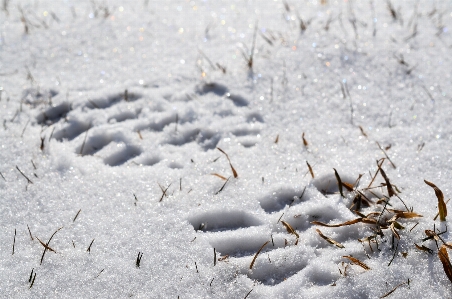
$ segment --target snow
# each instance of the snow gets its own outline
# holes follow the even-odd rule
[[[438,212],[438,201],[433,189],[422,180],[431,181],[450,198],[452,131],[451,79],[452,7],[448,1],[391,1],[392,13],[387,1],[232,1],[89,1],[9,0],[0,8],[0,297],[5,298],[367,298],[379,298],[393,291],[387,298],[446,298],[452,290],[433,239],[426,240],[425,230],[445,231],[450,220],[433,219]],[[387,227],[375,242],[357,241],[375,235],[376,225],[364,222],[338,227],[324,227],[315,223],[336,224],[362,218],[351,210],[358,190],[374,204],[361,204],[359,214],[382,212],[388,192],[382,174],[377,174],[371,190],[366,190],[386,153],[382,167],[403,202],[423,217],[397,220],[405,229],[398,229],[399,241]],[[344,183],[355,185],[353,192],[344,188],[341,196],[334,168]],[[392,195],[389,209],[406,210],[402,201]],[[345,247],[340,248],[320,237],[316,229]],[[343,256],[353,256],[371,269],[364,269]],[[384,211],[381,222],[389,220],[395,212]],[[432,254],[417,249],[414,244],[432,249]],[[449,231],[439,236],[448,243]],[[44,247],[39,240],[49,247],[40,263]],[[247,66],[253,48],[252,67]],[[295,230],[292,234],[283,222]]]

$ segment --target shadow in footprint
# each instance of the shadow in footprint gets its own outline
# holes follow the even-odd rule
[[[85,142],[85,144],[76,149],[77,152],[82,154],[83,155],[93,155],[102,149],[109,144],[113,140],[110,134],[98,134],[100,135],[95,135],[88,138]],[[83,146],[83,152],[81,152],[82,148]]]
[[[104,163],[107,165],[112,166],[119,166],[125,163],[131,159],[140,155],[142,152],[140,148],[136,146],[129,146],[131,145],[127,146],[123,149],[115,153],[104,159]]]
[[[239,139],[238,142],[239,144],[246,148],[249,148],[254,146],[258,143],[257,138],[249,136],[247,136]]]
[[[93,100],[88,100],[88,104],[85,106],[91,109],[104,109],[112,106],[117,103],[121,101],[131,102],[136,100],[142,97],[140,94],[138,94],[130,92],[125,92],[121,93],[108,96],[104,98],[100,98]]]
[[[255,255],[264,243],[271,240],[270,232],[267,235],[265,227],[250,227],[246,228],[242,228],[220,232],[210,233],[209,240],[210,245],[223,256],[228,255],[232,257],[247,259]],[[284,241],[280,242],[275,242],[275,247],[270,243],[260,252],[263,253],[271,251],[277,248],[284,247]]]
[[[308,265],[308,261],[306,257],[301,256],[293,251],[291,256],[284,259],[284,266],[278,266],[278,261],[275,261],[275,254],[279,257],[285,256],[284,251],[287,249],[281,248],[276,250],[272,251],[271,256],[273,256],[274,263],[269,263],[267,259],[266,261],[261,260],[261,262],[257,261],[254,268],[251,272],[247,271],[247,275],[250,279],[258,281],[265,285],[274,286],[279,284],[285,281],[302,270]]]
[[[215,149],[221,138],[221,135],[213,131],[206,129],[201,130],[199,129],[192,129],[178,132],[176,136],[172,137],[167,143],[172,145],[181,146],[188,143],[192,142],[196,142],[206,151],[210,149]]]
[[[38,115],[36,119],[38,124],[43,125],[45,124],[50,125],[57,122],[61,119],[65,117],[71,110],[71,104],[67,103],[68,102],[64,102],[60,104],[47,109],[43,112]]]
[[[89,122],[82,121],[76,120],[69,120],[67,125],[63,128],[57,131],[53,134],[53,138],[54,138],[59,141],[61,141],[65,139],[71,140],[90,129],[91,125]]]
[[[153,121],[145,123],[141,123],[135,126],[134,131],[141,131],[145,130],[158,131],[162,131],[166,126],[170,124],[175,123],[176,118],[176,114],[171,113],[167,113],[164,115],[160,115],[153,120]]]
[[[270,213],[276,212],[282,210],[285,206],[293,203],[301,194],[301,192],[296,191],[292,189],[280,189],[265,196],[260,200],[260,204],[262,208],[263,208],[265,212]]]
[[[57,95],[58,95],[58,91],[50,89],[48,90],[44,90],[40,88],[28,88],[23,91],[22,96],[22,101],[31,106],[35,107],[42,104],[46,104],[50,102],[51,99]]]
[[[211,83],[205,83],[198,86],[197,85],[196,91],[198,94],[203,95],[207,94],[208,93],[213,93],[219,96],[223,96],[224,95],[228,92],[228,88],[227,87],[223,85],[218,83],[213,82]]]
[[[239,137],[241,136],[256,135],[260,133],[260,130],[256,128],[238,128],[230,132],[235,136]]]
[[[138,158],[134,160],[134,163],[140,165],[152,166],[158,163],[162,160],[159,156],[146,156],[142,157],[138,157]]]
[[[234,230],[239,228],[243,228],[260,225],[261,221],[251,215],[239,210],[232,210],[228,211],[220,210],[212,210],[214,211],[207,212],[197,215],[190,217],[188,220],[195,229],[196,230],[216,232],[221,231],[230,230]]]
[[[183,165],[180,163],[175,161],[171,161],[173,162],[168,163],[168,168],[173,169],[183,169]]]
[[[334,173],[328,173],[330,174],[323,175],[315,178],[312,182],[312,183],[316,188],[316,189],[324,195],[328,195],[333,194],[339,192],[338,182]],[[342,183],[347,183],[352,185],[355,183],[356,179],[348,175],[344,175],[342,174],[340,175]],[[344,187],[343,190],[347,190]]]
[[[253,113],[248,114],[246,118],[246,121],[250,123],[251,122],[259,122],[264,123],[264,121],[263,117],[260,113],[256,112],[251,112]]]
[[[243,97],[242,96],[228,93],[226,94],[226,98],[232,101],[233,102],[235,106],[240,107],[248,106],[249,104],[249,102]]]
[[[131,111],[126,111],[119,113],[109,118],[108,122],[121,122],[125,121],[129,119],[133,119],[137,118],[137,114],[135,112]]]

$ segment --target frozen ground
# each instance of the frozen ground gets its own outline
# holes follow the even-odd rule
[[[450,195],[452,135],[451,35],[452,7],[450,1],[181,1],[92,1],[2,0],[0,22],[0,298],[383,298],[448,298],[452,290],[433,239],[427,239],[425,230],[445,231],[448,221],[433,220],[439,209],[434,190],[424,183],[424,178],[440,187],[447,201]],[[387,156],[381,167],[397,192],[385,207],[389,191],[376,163]],[[358,218],[354,225],[327,228],[318,223],[338,224]],[[424,217],[401,218],[407,208]],[[341,196],[334,168],[344,184]],[[341,244],[329,244],[316,230]],[[449,231],[439,236],[449,242]]]

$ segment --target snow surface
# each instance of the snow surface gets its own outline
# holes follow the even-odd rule
[[[423,180],[431,181],[442,190],[447,200],[450,194],[452,135],[451,44],[452,6],[450,1],[394,1],[314,1],[219,1],[131,1],[3,0],[0,13],[0,298],[285,298],[379,298],[394,290],[387,298],[445,298],[451,295],[452,287],[444,271],[433,240],[423,241],[426,229],[444,231],[447,224],[432,220],[438,211],[436,194]],[[383,229],[384,236],[377,236],[378,244],[357,241],[375,234],[376,225],[361,223],[340,227],[321,227],[310,222],[337,224],[360,217],[349,209],[359,189],[375,204],[360,207],[363,214],[383,210],[384,203],[375,203],[388,194],[379,173],[369,190],[365,191],[377,169],[376,161],[386,156],[376,143],[380,144],[396,167],[386,159],[382,167],[406,205],[424,218],[400,219],[399,242],[389,229]],[[359,175],[363,175],[355,191],[340,195],[333,167],[345,183],[354,184]],[[406,210],[401,201],[395,195],[390,199],[391,209]],[[340,249],[321,238],[315,229],[345,246]],[[366,270],[342,256],[353,256],[371,268]],[[234,178],[227,158],[217,147],[226,152],[239,177]],[[43,248],[37,238],[50,247],[40,264]],[[416,249],[414,243],[431,248],[432,254]],[[255,253],[267,242],[250,269]],[[289,224],[300,237],[286,229],[283,223]],[[246,64],[253,51],[252,69]],[[393,216],[386,210],[381,221]],[[315,178],[309,173],[307,162],[311,165]],[[450,240],[448,231],[440,237]],[[137,256],[143,254],[137,268]]]

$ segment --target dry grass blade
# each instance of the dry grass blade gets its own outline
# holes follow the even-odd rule
[[[305,138],[305,134],[303,131],[302,135],[303,145],[306,147],[308,147],[309,144]]]
[[[83,156],[83,153],[87,138],[89,130],[87,130],[84,137],[84,141],[83,142],[80,150],[79,155]]]
[[[368,136],[365,132],[363,128],[361,127],[363,126],[359,126],[359,128],[361,132],[362,135],[367,138]]]
[[[366,265],[366,264],[355,258],[351,256],[343,256],[343,257],[348,259],[353,263],[361,267],[366,270],[370,270],[371,268]]]
[[[371,180],[371,181],[368,186],[367,188],[370,188],[374,181],[378,173],[379,172],[384,161],[384,158],[382,158],[379,163],[377,160],[377,166],[378,168]]]
[[[266,241],[259,249],[255,255],[250,265],[250,269],[252,269],[253,266],[257,258],[257,257],[262,250],[269,242],[270,241]]]
[[[440,221],[446,221],[447,212],[447,208],[445,203],[444,200],[444,196],[441,190],[434,184],[428,181],[424,180],[425,183],[434,189],[436,195],[438,199],[438,207],[439,211]]]
[[[293,229],[291,225],[286,222],[282,220],[281,221],[281,222],[285,227],[287,231],[288,232],[295,235],[297,238],[297,239],[299,238],[299,234]]]
[[[327,227],[339,227],[351,225],[362,222],[364,218],[359,218],[355,219],[338,224],[327,224],[317,221],[310,222],[313,224],[322,226]]]
[[[28,225],[27,223],[27,225],[28,231],[31,239],[33,242],[34,239],[32,235],[31,231]]]
[[[363,218],[360,220],[364,223],[368,224],[372,224],[376,225],[378,221],[375,219],[367,218]],[[382,225],[381,227],[383,227]]]
[[[228,161],[234,176],[235,179],[236,177],[237,179],[238,175],[236,171],[232,165],[232,164],[229,157],[226,152],[221,149],[222,148],[217,147],[217,149],[225,155]]]
[[[338,242],[326,236],[318,229],[316,229],[317,232],[320,236],[321,237],[325,240],[331,244],[332,244],[340,248],[344,248],[344,246]]]
[[[42,264],[45,254],[48,249],[47,248],[50,242],[56,233],[64,227],[60,227],[62,228],[57,229],[52,235],[49,239],[48,242],[47,242],[41,258],[40,264]]]
[[[212,173],[210,174],[218,177],[221,179],[226,181],[227,179],[227,178],[219,174],[215,173]]]
[[[81,209],[79,209],[79,210],[73,219],[73,222],[75,222],[75,221],[79,215],[81,211]]]
[[[443,245],[442,245],[438,252],[438,255],[443,265],[443,268],[447,276],[452,283],[452,267],[447,250],[445,246]]]
[[[342,182],[342,186],[346,188],[349,192],[352,192],[354,190],[354,186],[351,184],[346,182]]]
[[[15,228],[14,237],[12,251],[12,255],[14,255],[15,249],[15,244],[17,232]]]
[[[391,160],[384,149],[381,146],[377,141],[376,143],[380,149],[384,154],[388,161],[390,162],[394,169],[396,169],[396,166]]]
[[[27,181],[28,183],[33,184],[33,182],[19,169],[17,165],[16,164],[16,168],[20,173]]]
[[[439,213],[439,211],[435,216],[433,220],[436,221],[437,217],[438,219]],[[450,200],[449,198],[445,203],[446,203],[446,206]]]
[[[387,297],[392,294],[395,290],[401,286],[406,285],[404,284],[408,284],[409,286],[410,281],[408,278],[407,282],[400,283],[400,284],[395,287],[390,291],[381,297],[380,298],[380,299],[383,298]]]
[[[168,189],[169,189],[172,184],[171,182],[165,190],[160,184],[158,184],[161,189],[162,193],[162,195],[159,201],[160,203],[166,195],[168,197],[167,193],[166,193]]]
[[[424,245],[420,246],[415,243],[414,245],[415,245],[417,249],[422,251],[429,252],[427,253],[433,254],[433,251],[429,248],[425,246]]]
[[[90,253],[91,247],[93,244],[95,240],[96,239],[93,239],[90,244],[86,251]]]
[[[51,251],[56,253],[56,251],[43,242],[37,237],[35,235],[35,237],[41,244],[44,248]]]
[[[400,240],[400,236],[395,228],[395,222],[393,222],[392,224],[391,222],[390,228],[394,236],[395,237],[399,240]]]
[[[227,178],[227,179],[220,189],[215,193],[215,195],[219,194],[222,190],[223,192],[223,190],[228,182],[230,178],[231,177]]]
[[[229,162],[231,169],[233,173],[234,178],[237,178],[238,176],[237,172],[236,171],[230,162]]]
[[[306,161],[306,163],[308,167],[310,173],[313,179],[315,176],[313,170],[310,164]]]
[[[389,198],[396,194],[387,176],[382,168],[379,168],[380,172],[386,183],[387,191],[388,189],[388,194]]]
[[[342,197],[344,197],[343,190],[343,185],[340,177],[336,169],[334,168],[332,169],[334,169],[336,180],[337,178],[338,186],[339,190]]]
[[[440,239],[440,238],[434,231],[430,230],[425,230],[425,234],[427,235],[427,238],[422,241],[430,239],[432,239],[432,238],[437,241],[441,240]]]
[[[397,218],[409,219],[412,218],[423,217],[423,216],[414,212],[408,212],[400,211],[402,212],[397,212],[396,214]]]

